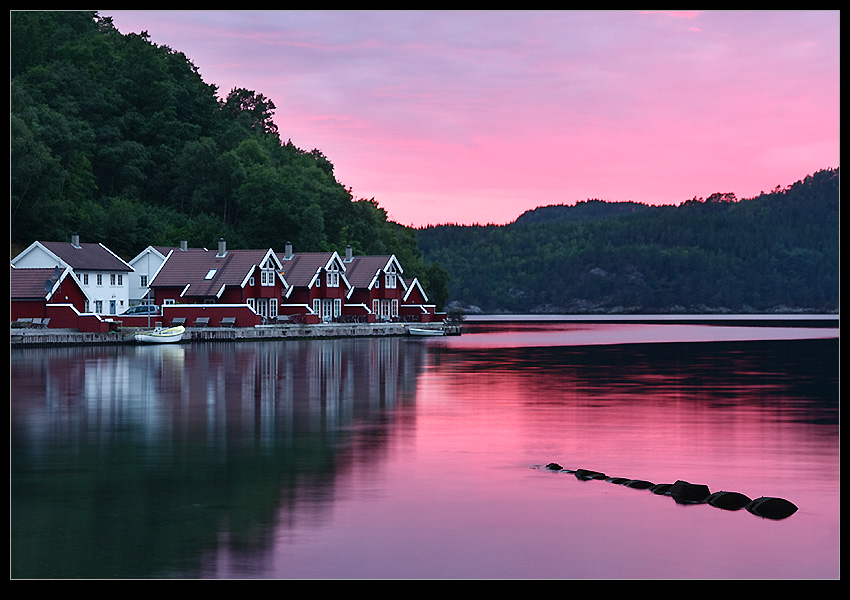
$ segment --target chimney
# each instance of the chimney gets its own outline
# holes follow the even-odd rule
[[[183,239],[185,240],[181,240],[180,245],[180,250],[183,251],[187,251],[187,240]]]
[[[81,247],[79,245],[79,237],[78,233],[74,232],[76,233],[72,233],[71,239],[71,243],[73,247],[77,248]]]
[[[352,247],[349,243],[346,248],[345,261],[343,262],[351,262],[353,259],[353,252]]]
[[[285,245],[285,252],[284,259],[288,260],[292,258],[293,252],[292,242],[287,242]]]
[[[218,244],[218,252],[217,257],[223,257],[226,253],[226,243],[224,239],[225,238],[220,238]]]

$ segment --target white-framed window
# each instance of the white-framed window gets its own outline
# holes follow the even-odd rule
[[[89,274],[87,273],[83,273],[82,276],[82,281],[83,285],[89,285]]]
[[[275,283],[274,278],[274,264],[271,259],[267,259],[265,263],[261,267],[261,286],[274,286]]]
[[[378,299],[373,299],[372,306],[372,312],[379,316],[380,313],[380,300]]]
[[[116,274],[112,273],[111,275],[110,273],[110,285],[112,286],[116,285]]]
[[[276,298],[270,298],[269,301],[269,318],[276,318],[278,314],[278,302]]]
[[[392,299],[391,304],[391,316],[394,317],[398,317],[399,315],[399,300],[397,299]]]
[[[175,304],[175,300],[173,299],[164,299],[163,301],[163,305],[171,305]]]
[[[102,313],[102,308],[103,304],[102,300],[96,300],[95,303],[95,312],[99,314]]]
[[[143,287],[147,287],[147,283],[148,277],[147,275],[141,275],[140,278],[140,286]]]
[[[96,275],[96,285],[98,286],[102,286],[102,275],[103,274],[99,273],[97,274]]]
[[[337,298],[333,300],[333,314],[334,318],[341,316],[342,308],[342,303],[341,299]]]
[[[395,289],[397,285],[397,276],[393,268],[391,267],[385,274],[385,287],[389,289]]]
[[[321,313],[321,300],[317,298],[313,300],[313,312],[320,315]]]
[[[339,270],[338,265],[334,264],[329,268],[328,267],[326,277],[327,281],[327,287],[339,287]]]
[[[253,287],[255,284],[255,280],[253,276],[249,278],[249,286]]]
[[[121,274],[117,274],[117,285],[121,286],[122,284],[123,286],[123,275]]]

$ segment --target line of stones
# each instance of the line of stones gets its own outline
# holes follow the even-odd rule
[[[763,497],[752,499],[738,492],[720,491],[712,493],[706,484],[694,484],[680,479],[672,484],[656,484],[649,481],[619,477],[610,477],[602,472],[586,469],[567,470],[557,463],[546,464],[547,470],[574,474],[576,478],[582,481],[595,480],[602,480],[627,487],[638,489],[647,489],[657,495],[671,496],[677,504],[707,504],[724,510],[735,511],[743,508],[752,514],[764,518],[776,520],[787,518],[797,511],[797,506],[786,499],[773,497]]]

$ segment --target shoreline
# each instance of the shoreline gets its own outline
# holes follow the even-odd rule
[[[291,339],[312,339],[350,337],[380,337],[407,336],[411,327],[419,329],[443,329],[446,335],[461,335],[461,324],[425,323],[344,324],[340,323],[329,323],[312,325],[262,325],[254,327],[238,328],[204,327],[198,328],[188,327],[182,339],[178,344],[194,343],[208,341],[265,341]],[[10,346],[15,347],[59,346],[80,344],[93,345],[140,345],[133,338],[134,334],[146,328],[122,328],[118,330],[104,333],[81,332],[68,329],[18,329],[12,328]]]

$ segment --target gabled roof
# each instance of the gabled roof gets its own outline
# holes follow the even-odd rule
[[[401,279],[405,289],[405,291],[403,298],[404,301],[407,301],[410,295],[414,290],[418,289],[426,303],[428,301],[428,297],[420,283],[417,277],[411,280],[407,280]]]
[[[22,256],[36,248],[40,247],[57,258],[65,264],[76,270],[103,271],[133,271],[132,267],[100,243],[79,243],[75,245],[70,242],[41,242],[37,241],[18,256]]]
[[[277,253],[277,257],[282,265],[283,275],[290,288],[297,287],[311,287],[324,269],[328,269],[335,262],[337,263],[342,281],[347,288],[351,287],[346,275],[346,266],[337,252],[308,252],[287,254],[283,253]]]
[[[182,251],[178,249],[170,251],[165,261],[150,283],[151,288],[177,287],[182,288],[181,296],[208,297],[219,297],[227,286],[237,286],[244,287],[255,270],[270,256],[275,265],[276,271],[280,270],[280,263],[271,249],[247,250],[229,250],[223,255],[219,255],[215,250],[193,249]]]
[[[373,255],[371,256],[361,256],[353,257],[351,261],[346,263],[346,275],[352,286],[356,288],[371,288],[380,272],[385,271],[391,264],[395,264],[396,273],[401,274],[403,270],[394,255]]]
[[[58,277],[56,268],[20,268],[10,267],[10,300],[49,300],[63,281],[67,278],[74,281],[75,285],[79,286],[69,267],[59,270]],[[45,285],[49,281],[49,288]]]

